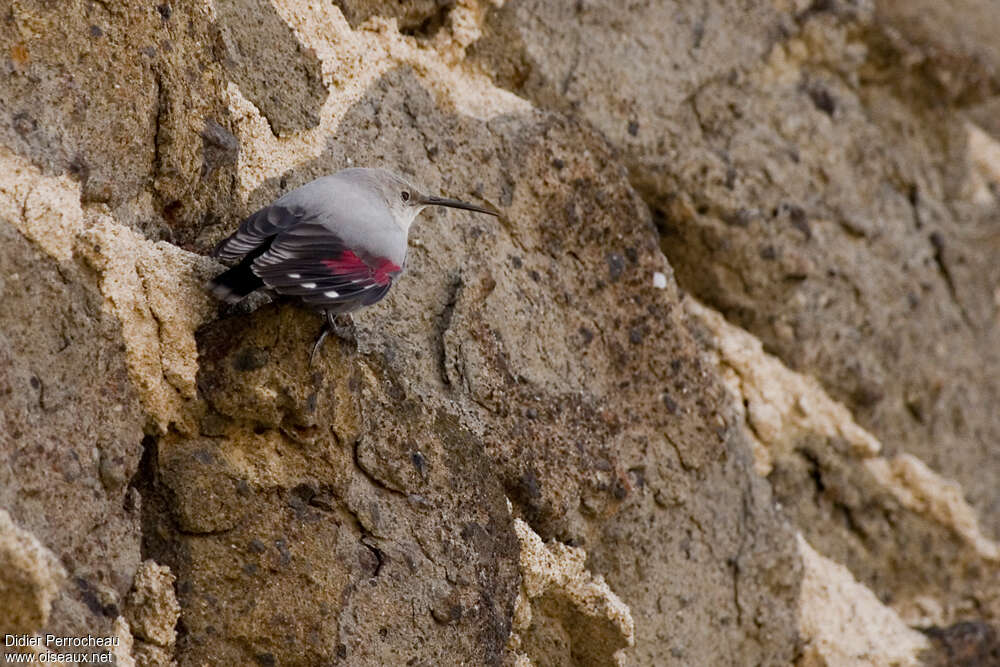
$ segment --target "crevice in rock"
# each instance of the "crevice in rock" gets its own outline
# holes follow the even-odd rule
[[[375,544],[372,533],[365,526],[358,514],[349,504],[346,500],[340,505],[343,507],[360,536],[357,541],[372,553],[375,559],[376,563],[369,578],[374,578],[378,577],[385,563],[386,558],[384,552]],[[417,540],[418,544],[421,540]]]
[[[385,557],[383,551],[373,544],[370,536],[366,532],[361,538],[360,543],[368,549],[374,556],[376,560],[376,565],[372,573],[371,578],[377,578],[379,575],[385,563]]]
[[[117,617],[120,613],[120,607],[114,603],[102,601],[100,594],[92,582],[82,577],[74,577],[72,581],[76,588],[79,598],[94,615],[110,619]]]
[[[581,61],[581,45],[582,37],[578,37],[574,53],[574,58],[560,84],[560,92],[564,97],[567,93]]]
[[[171,212],[177,209],[176,202],[166,203],[163,199],[155,184],[159,178],[163,169],[163,156],[162,145],[165,140],[164,133],[165,116],[169,105],[168,95],[161,73],[154,70],[153,74],[155,86],[156,105],[154,110],[153,145],[153,153],[150,171],[150,183],[154,184],[151,189],[156,208],[163,219],[169,223],[172,217]]]
[[[450,15],[455,3],[450,0],[441,4],[431,13],[417,23],[410,25],[402,25],[399,30],[402,34],[422,39],[431,39],[448,23]]]
[[[958,308],[963,320],[970,329],[976,329],[970,317],[959,296],[952,273],[944,256],[945,248],[944,239],[940,232],[934,231],[929,236],[929,241],[933,248],[934,252],[933,257],[938,270],[942,277],[952,300]]]
[[[158,456],[158,442],[156,437],[148,435],[143,438],[141,445],[142,451],[137,469],[128,486],[138,492],[140,499],[141,522],[143,533],[141,548],[141,555],[144,560],[151,557],[147,551],[147,542],[146,537],[150,511],[153,503],[154,490],[156,485],[157,475],[156,465]],[[131,494],[126,494],[127,500]]]
[[[745,489],[741,495],[741,514],[740,518],[741,528],[739,532],[739,542],[736,554],[726,561],[732,572],[733,602],[737,617],[737,625],[743,628],[744,618],[741,597],[740,579],[742,573],[741,569],[744,555],[748,549],[748,541],[751,541],[750,548],[752,552],[752,544],[754,539],[752,502],[749,489]],[[754,622],[759,628],[759,622],[754,618]]]
[[[168,566],[172,571],[177,572],[177,560],[174,548],[170,541],[173,527],[166,528],[163,522],[171,522],[169,508],[174,501],[166,496],[166,489],[160,484],[158,467],[159,447],[159,438],[147,434],[142,441],[142,454],[136,471],[129,483],[130,492],[125,495],[127,503],[136,504],[135,496],[138,496],[141,532],[140,536],[140,552],[143,562],[150,559],[159,564]],[[182,618],[178,617],[175,629],[178,639],[187,633]]]
[[[817,496],[823,494],[826,489],[823,479],[820,460],[816,454],[808,450],[802,450],[801,455],[806,461],[808,465],[808,474],[815,487]]]
[[[668,443],[674,451],[677,459],[684,471],[689,472],[695,470],[696,466],[692,465],[690,462],[685,460],[684,452],[674,439],[667,435],[665,438]]]
[[[443,384],[447,387],[452,386],[448,371],[448,348],[446,338],[463,285],[462,277],[458,274],[450,283],[448,287],[448,298],[442,311],[438,318],[438,333],[436,340],[439,373]]]
[[[529,465],[521,475],[515,479],[505,476],[502,480],[505,495],[517,511],[515,515],[525,522],[532,530],[544,540],[553,539],[554,535],[543,520],[547,512],[543,504],[543,495],[537,472],[534,467]]]
[[[834,510],[843,517],[844,523],[849,532],[856,536],[864,545],[868,543],[867,535],[855,518],[853,508],[846,504],[841,502],[834,502],[833,505]]]
[[[174,569],[176,565],[175,546],[171,540],[171,535],[178,529],[173,525],[171,509],[175,502],[169,489],[161,483],[159,473],[159,439],[151,434],[143,437],[141,458],[136,472],[129,484],[139,495],[141,534],[140,553],[143,560],[152,559],[158,563],[167,565]]]
[[[915,184],[910,184],[907,191],[907,200],[911,209],[914,228],[920,231],[923,227],[923,221],[920,212],[920,188]]]
[[[740,602],[740,574],[739,555],[727,559],[726,564],[731,571],[733,595],[733,602],[736,615],[736,623],[738,627],[743,627],[743,621],[742,608]]]
[[[353,443],[352,453],[355,466],[363,475],[367,479],[376,487],[392,494],[404,497],[408,497],[407,493],[400,489],[395,488],[389,485],[365,468],[361,461],[358,451],[361,443],[361,438],[359,438]]]

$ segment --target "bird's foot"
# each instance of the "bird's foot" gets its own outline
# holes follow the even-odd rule
[[[356,345],[357,343],[356,327],[350,314],[345,313],[334,316],[327,315],[327,319],[328,327],[337,337],[346,342]]]
[[[334,335],[348,343],[357,344],[356,331],[353,320],[349,314],[334,315],[333,313],[327,312],[323,326],[319,336],[314,345],[310,357],[310,364],[313,364],[328,334],[332,332]]]
[[[310,365],[314,364],[317,356],[329,332],[329,330],[326,323],[324,323],[319,336],[313,346],[310,356]]]

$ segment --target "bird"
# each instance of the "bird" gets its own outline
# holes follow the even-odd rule
[[[397,173],[381,168],[348,168],[314,180],[287,193],[244,219],[237,230],[217,244],[212,254],[223,262],[236,264],[208,282],[208,289],[217,299],[234,304],[259,289],[296,299],[324,316],[324,325],[309,357],[313,362],[329,332],[345,336],[335,317],[375,304],[384,298],[405,267],[409,231],[418,214],[429,206],[451,207],[496,216],[496,211],[455,199],[426,195]]]

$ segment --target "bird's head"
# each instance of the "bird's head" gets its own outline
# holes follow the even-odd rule
[[[407,232],[418,214],[428,206],[441,206],[462,209],[497,216],[498,213],[482,207],[458,200],[424,194],[414,186],[403,178],[389,171],[381,169],[369,169],[370,175],[377,188],[384,198],[397,223]]]

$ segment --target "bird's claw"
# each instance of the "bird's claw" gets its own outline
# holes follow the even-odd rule
[[[314,365],[317,356],[329,332],[329,328],[325,322],[319,336],[313,346],[310,356],[310,365]]]
[[[317,356],[328,334],[332,332],[340,339],[350,343],[357,344],[356,333],[353,320],[348,313],[342,316],[346,319],[346,323],[338,322],[337,316],[327,311],[323,327],[319,336],[314,345],[310,357],[310,365],[314,364]]]

